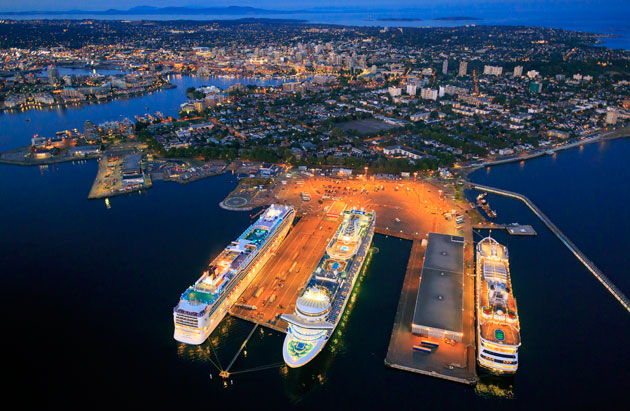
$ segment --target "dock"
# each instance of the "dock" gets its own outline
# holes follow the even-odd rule
[[[429,331],[424,335],[419,335],[417,326],[414,335],[414,323],[417,311],[427,308],[425,315],[419,315],[417,319],[432,321],[441,316],[442,307],[428,307],[431,301],[424,301],[419,308],[416,300],[443,288],[438,284],[437,289],[431,284],[421,284],[426,262],[425,250],[420,239],[415,239],[413,244],[393,327],[385,363],[389,367],[466,384],[474,384],[476,380],[474,325],[474,298],[472,277],[466,275],[464,247],[462,242],[460,256],[453,261],[449,255],[442,254],[430,260],[428,270],[439,270],[443,262],[450,266],[454,264],[461,265],[459,269],[459,290],[452,288],[452,306],[458,309],[459,313],[451,312],[454,321],[445,321],[455,325],[458,342],[448,338],[437,338],[434,332]],[[421,347],[426,344],[431,344],[430,353],[422,352],[413,347]],[[463,241],[463,237],[451,236],[457,239],[456,244]],[[425,292],[419,294],[419,288],[425,286]],[[437,310],[437,318],[434,314],[433,309]]]
[[[283,314],[293,314],[295,309],[295,302],[324,253],[327,245],[341,223],[341,219],[333,219],[323,213],[307,215],[301,218],[290,231],[286,238],[247,289],[243,292],[239,302],[232,307],[229,312],[233,316],[284,333],[286,332],[287,323],[279,318]]]
[[[473,226],[473,229],[503,229],[507,231],[510,235],[523,236],[536,236],[537,234],[531,225],[526,225],[514,224],[510,225],[492,224],[479,224]]]
[[[152,181],[149,174],[144,171],[142,164],[142,155],[132,151],[126,150],[127,151],[109,152],[102,155],[99,160],[97,175],[95,179],[88,195],[88,199],[101,199],[143,190],[152,187]],[[138,181],[131,184],[126,184],[125,179],[125,174],[130,174]],[[131,167],[127,165],[128,159],[133,163]]]
[[[484,191],[503,196],[517,199],[525,203],[534,213],[549,229],[576,257],[597,279],[619,302],[626,310],[630,312],[630,301],[610,280],[601,270],[596,267],[594,263],[587,258],[585,254],[581,252],[557,226],[528,198],[521,194],[505,190],[490,187],[472,183],[470,186],[477,190]]]

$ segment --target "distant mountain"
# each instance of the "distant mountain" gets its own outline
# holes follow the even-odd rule
[[[472,21],[481,20],[481,18],[472,17],[464,16],[456,16],[452,17],[444,17],[436,18],[433,20],[440,21]]]
[[[228,7],[205,7],[201,8],[185,7],[164,7],[142,6],[137,6],[126,10],[112,9],[99,11],[79,10],[51,11],[36,11],[0,12],[3,15],[102,15],[246,15],[253,14],[257,15],[266,14],[291,14],[305,11],[290,11],[270,10],[251,7],[230,6]]]

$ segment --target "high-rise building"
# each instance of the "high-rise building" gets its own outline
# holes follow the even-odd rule
[[[465,76],[467,73],[467,62],[465,61],[461,61],[459,66],[459,70],[458,75],[461,76]]]
[[[616,124],[618,118],[618,114],[617,110],[611,109],[613,110],[609,110],[606,114],[606,118],[605,120],[606,124],[608,124],[612,125]]]
[[[390,96],[394,97],[402,95],[401,94],[401,88],[395,87],[394,88],[393,86],[388,88],[388,93],[389,91]]]
[[[493,66],[485,65],[484,68],[484,74],[489,75],[493,75],[497,76],[502,74],[502,72],[503,68],[499,66]]]
[[[442,72],[444,75],[448,74],[448,59],[444,60],[442,67]]]
[[[513,76],[516,77],[521,77],[523,72],[523,66],[515,66],[514,69]]]
[[[421,91],[421,97],[424,99],[437,100],[438,96],[438,90],[436,90],[428,88],[422,88]]]
[[[49,81],[50,84],[54,84],[58,78],[59,77],[59,73],[57,69],[54,65],[50,65],[47,70]]]
[[[531,82],[529,88],[530,93],[537,94],[535,93],[540,93],[542,89],[542,83],[538,82]]]
[[[415,96],[416,95],[417,87],[415,84],[408,84],[406,87],[406,91],[408,95],[413,96]]]

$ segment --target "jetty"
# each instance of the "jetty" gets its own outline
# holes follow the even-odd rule
[[[517,199],[525,203],[534,213],[549,229],[576,257],[597,279],[619,302],[629,313],[630,311],[630,301],[612,282],[592,261],[588,259],[584,253],[580,251],[560,229],[527,197],[521,194],[514,192],[472,183],[468,183],[471,187],[477,190],[484,191],[503,196]]]
[[[537,234],[531,225],[527,225],[513,224],[509,225],[488,223],[490,224],[479,224],[473,225],[473,229],[481,230],[490,229],[503,229],[507,231],[510,235],[523,236],[534,236]]]

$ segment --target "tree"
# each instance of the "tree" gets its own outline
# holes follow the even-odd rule
[[[339,127],[334,127],[332,131],[332,137],[337,138],[343,137],[344,135],[344,134],[343,130]]]

